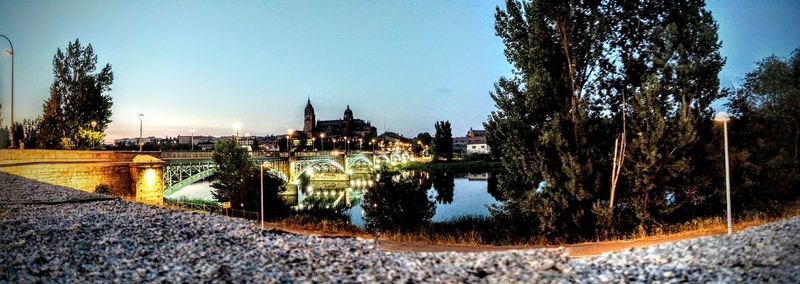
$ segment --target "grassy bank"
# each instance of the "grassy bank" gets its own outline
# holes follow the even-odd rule
[[[487,245],[534,245],[565,244],[557,241],[549,240],[536,236],[516,237],[500,233],[509,230],[488,217],[472,216],[462,216],[443,222],[433,223],[413,231],[404,231],[400,230],[375,232],[369,232],[351,224],[346,220],[338,219],[332,220],[301,214],[294,214],[271,225],[291,232],[307,234],[311,233],[316,234],[370,238],[388,241],[442,245],[464,245],[468,246]],[[726,221],[724,216],[719,217],[699,218],[684,223],[664,225],[654,232],[648,233],[641,231],[626,235],[609,236],[586,241],[612,241],[656,237],[675,234],[685,234],[706,235],[724,233],[726,229]],[[748,212],[740,214],[734,219],[734,230],[741,230],[792,217],[800,216],[800,202],[791,202],[786,205],[782,214],[771,216],[756,212]]]
[[[453,160],[449,162],[443,161],[419,162],[408,162],[410,163],[396,166],[401,170],[410,170],[419,171],[438,172],[445,171],[449,172],[470,173],[499,172],[502,166],[499,161],[481,160]]]

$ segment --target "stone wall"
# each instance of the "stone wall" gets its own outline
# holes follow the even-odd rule
[[[0,153],[0,171],[55,185],[64,186],[88,192],[94,192],[96,187],[102,183],[111,186],[113,195],[132,197],[140,202],[152,204],[163,204],[163,168],[164,162],[156,158],[159,153],[65,150],[10,150],[2,149]]]

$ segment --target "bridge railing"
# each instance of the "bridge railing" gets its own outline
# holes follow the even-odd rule
[[[161,159],[210,159],[213,152],[193,151],[191,152],[187,151],[165,151],[161,153]]]
[[[335,151],[306,151],[290,152],[268,151],[256,151],[250,152],[250,156],[254,158],[264,158],[279,157],[286,158],[291,156],[298,157],[334,156],[360,154],[369,154],[382,155],[389,154],[389,152],[376,150],[377,151],[356,151],[352,150],[347,152],[333,150]],[[164,151],[160,153],[161,159],[211,159],[212,152],[198,151]]]

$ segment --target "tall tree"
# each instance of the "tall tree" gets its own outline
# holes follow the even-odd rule
[[[588,234],[593,226],[593,217],[588,210],[595,199],[595,195],[605,184],[605,170],[597,166],[607,164],[607,146],[602,112],[589,106],[598,95],[590,82],[597,77],[595,73],[602,61],[603,44],[607,41],[607,8],[602,1],[538,1],[522,3],[508,0],[504,11],[497,7],[495,25],[496,33],[505,43],[505,54],[515,71],[513,76],[501,78],[496,84],[492,96],[498,109],[491,114],[486,125],[488,143],[499,152],[507,174],[502,175],[501,185],[508,199],[501,210],[495,210],[495,216],[523,220],[520,224],[539,234],[572,238]]]
[[[719,53],[720,43],[717,36],[717,25],[702,0],[688,0],[665,3],[649,1],[616,1],[610,17],[616,20],[612,26],[613,33],[606,55],[609,64],[603,66],[600,88],[605,96],[605,107],[612,110],[617,125],[632,134],[623,173],[621,206],[634,208],[637,225],[647,229],[668,219],[692,218],[698,206],[702,206],[712,197],[705,188],[712,187],[708,175],[702,172],[710,166],[704,149],[711,140],[711,103],[720,97],[718,74],[725,62]],[[625,116],[629,118],[624,126],[621,122]],[[623,99],[628,107],[620,109]]]
[[[53,60],[54,81],[50,89],[50,96],[44,103],[42,121],[40,126],[41,136],[38,140],[40,148],[66,148],[73,147],[84,148],[90,146],[93,142],[94,132],[104,132],[110,122],[112,99],[108,93],[113,82],[113,75],[110,64],[106,64],[101,70],[97,70],[97,56],[94,52],[91,43],[83,48],[77,38],[74,43],[70,41],[64,53],[59,47]],[[93,131],[85,131],[92,128],[92,121],[96,124]]]
[[[448,161],[452,160],[453,152],[453,142],[451,126],[449,121],[437,121],[435,124],[435,128],[436,132],[434,137],[432,145],[434,154],[433,153],[434,159],[444,158]]]

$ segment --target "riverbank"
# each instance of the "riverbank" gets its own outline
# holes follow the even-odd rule
[[[0,252],[0,282],[21,283],[54,282],[203,282],[331,282],[364,283],[387,282],[531,283],[660,282],[762,282],[800,283],[800,237],[800,218],[773,223],[728,235],[698,238],[579,260],[570,259],[565,248],[516,250],[496,252],[458,253],[384,252],[375,241],[349,238],[326,238],[289,234],[260,229],[257,223],[237,218],[175,210],[114,199],[103,199],[98,195],[45,184],[0,173]]]
[[[413,161],[405,164],[401,164],[396,167],[400,170],[408,170],[432,172],[443,172],[466,173],[496,173],[500,171],[502,167],[501,161],[483,160],[453,160],[451,161]]]
[[[434,237],[416,234],[389,233],[373,234],[365,232],[357,227],[347,224],[321,223],[299,226],[287,221],[275,222],[265,222],[265,228],[295,234],[324,237],[345,238],[352,238],[374,241],[380,250],[394,252],[490,252],[526,249],[565,248],[568,257],[579,258],[596,256],[607,253],[668,243],[703,237],[723,235],[727,233],[727,225],[719,220],[694,221],[694,226],[687,224],[682,225],[686,230],[671,233],[637,237],[628,239],[619,239],[571,244],[548,244],[544,241],[536,243],[520,243],[504,245],[494,245],[478,242],[468,234],[458,236],[454,235]],[[800,216],[799,211],[793,215],[776,218],[753,218],[735,223],[733,227],[735,232],[742,231],[772,223],[784,221]],[[462,240],[454,243],[454,239]],[[700,223],[704,223],[701,228]]]

